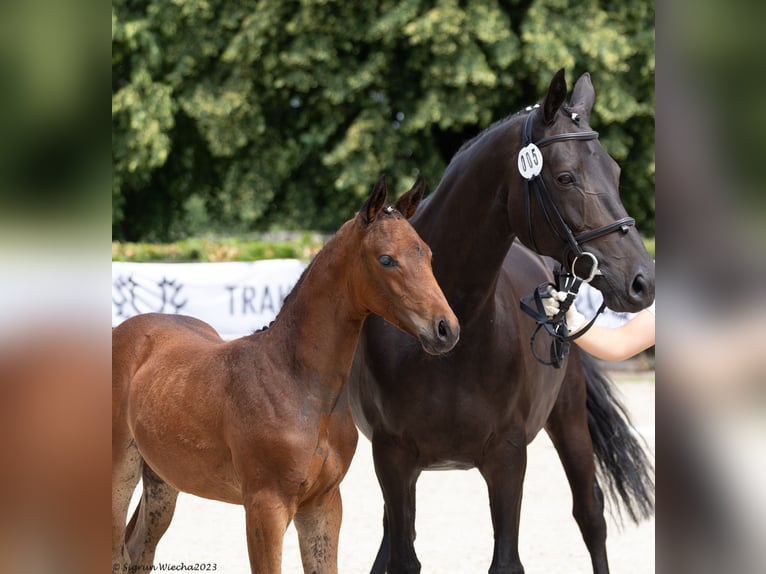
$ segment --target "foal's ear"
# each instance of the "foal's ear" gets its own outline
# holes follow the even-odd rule
[[[375,185],[373,190],[370,196],[362,207],[360,213],[364,225],[368,225],[374,221],[378,214],[385,204],[387,193],[387,187],[385,174],[383,174]]]
[[[588,122],[595,98],[595,95],[589,73],[586,72],[578,79],[573,89],[571,101],[571,106]]]
[[[418,206],[423,198],[425,187],[423,175],[418,175],[415,183],[412,188],[399,198],[396,202],[394,207],[398,211],[407,219],[408,219],[414,215]]]
[[[555,115],[565,100],[567,92],[567,88],[564,69],[562,67],[554,76],[550,84],[549,89],[543,104],[543,112],[544,124],[549,125],[555,120]]]

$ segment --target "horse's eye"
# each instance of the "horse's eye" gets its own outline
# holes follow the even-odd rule
[[[381,255],[378,259],[379,262],[382,266],[387,267],[395,267],[397,264],[396,260],[392,257],[388,255]]]
[[[561,174],[557,177],[557,181],[562,185],[569,185],[573,184],[575,180],[572,174],[567,172]]]

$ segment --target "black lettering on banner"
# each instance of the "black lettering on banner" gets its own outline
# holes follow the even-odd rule
[[[225,288],[229,293],[229,312],[231,316],[235,315],[234,300],[234,292],[238,287],[235,285],[226,285]]]
[[[277,314],[281,308],[294,285],[281,285],[275,286],[266,284],[261,287],[252,285],[226,285],[225,288],[228,294],[228,310],[230,316],[243,315],[241,316],[269,313]]]
[[[246,316],[248,307],[254,315],[256,312],[255,308],[253,304],[253,299],[255,298],[256,292],[255,288],[251,286],[244,286],[242,293],[242,314]]]
[[[268,285],[266,285],[264,289],[261,307],[261,313],[263,314],[266,309],[276,314],[278,310],[275,306]]]
[[[137,279],[132,275],[119,275],[113,280],[112,301],[117,310],[117,316],[127,318],[134,315],[147,312],[178,313],[187,305],[188,299],[181,296],[185,284],[174,278],[169,279],[165,277],[158,281]]]

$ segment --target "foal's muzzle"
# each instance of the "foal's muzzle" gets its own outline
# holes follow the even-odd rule
[[[419,335],[419,339],[424,350],[430,354],[436,355],[446,353],[452,349],[458,343],[460,332],[460,327],[456,318],[450,318],[442,316],[435,319],[429,327],[424,329],[420,329]]]

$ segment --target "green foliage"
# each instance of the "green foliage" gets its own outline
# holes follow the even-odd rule
[[[289,258],[310,261],[323,246],[325,240],[321,235],[305,233],[277,240],[260,237],[249,238],[237,237],[216,238],[207,236],[190,238],[171,243],[119,242],[112,242],[112,261],[149,262],[199,262],[248,261]]]
[[[650,256],[653,260],[656,259],[656,245],[655,236],[650,238],[644,238],[643,241],[646,248]]]
[[[266,236],[246,237],[217,237],[204,236],[189,238],[170,243],[120,242],[112,242],[112,260],[134,262],[210,262],[233,261],[250,261],[287,258],[298,259],[309,262],[323,246],[327,238],[317,234],[303,233],[294,234],[278,239]],[[644,243],[651,257],[655,258],[655,238],[644,238]]]
[[[570,86],[581,72],[591,71],[598,98],[592,123],[601,133],[604,144],[623,166],[623,199],[644,233],[653,233],[654,207],[654,5],[645,1],[547,0],[501,2],[497,0],[361,0],[355,3],[336,0],[261,0],[253,4],[208,0],[152,0],[147,3],[112,0],[113,236],[125,240],[169,240],[207,231],[233,233],[282,227],[332,231],[353,213],[383,171],[396,193],[408,189],[417,173],[423,173],[430,189],[434,189],[453,153],[466,140],[491,123],[541,98],[554,71],[565,66]]]

